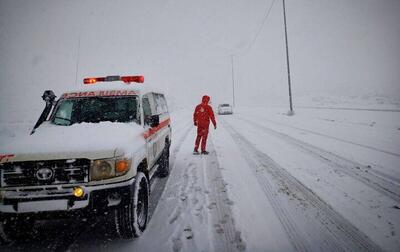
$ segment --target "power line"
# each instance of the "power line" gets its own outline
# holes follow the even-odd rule
[[[249,51],[253,46],[258,38],[258,37],[262,30],[271,12],[273,6],[276,0],[273,0],[270,5],[267,12],[266,13],[260,26],[253,39],[249,44],[247,48],[242,53],[238,54],[232,54],[230,55],[231,59],[232,75],[232,93],[233,105],[235,108],[235,90],[234,71],[234,57],[243,55]]]
[[[249,44],[249,45],[246,50],[239,54],[231,54],[234,56],[239,56],[244,54],[248,52],[253,46],[258,38],[259,34],[261,33],[262,29],[266,22],[271,12],[273,6],[276,0],[273,0],[267,11],[259,28],[253,39]]]

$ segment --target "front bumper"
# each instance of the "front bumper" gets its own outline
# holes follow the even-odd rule
[[[48,186],[39,188],[21,189],[0,189],[2,199],[0,203],[0,213],[2,217],[14,216],[33,215],[39,218],[43,217],[47,218],[53,214],[60,215],[68,215],[74,213],[100,213],[108,211],[108,209],[117,207],[128,203],[133,196],[135,178],[126,181],[115,183],[89,186],[87,185],[78,185]],[[81,198],[74,196],[73,191],[76,186],[81,187],[85,193]]]
[[[233,114],[233,112],[231,111],[218,111],[219,116],[220,115]]]

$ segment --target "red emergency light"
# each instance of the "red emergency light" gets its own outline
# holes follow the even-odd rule
[[[121,76],[120,79],[125,83],[135,82],[138,83],[144,83],[144,76]]]
[[[95,84],[97,82],[104,82],[105,80],[105,78],[103,77],[99,77],[95,78],[85,78],[84,80],[84,84]]]
[[[144,82],[144,76],[109,76],[105,77],[98,77],[86,78],[83,80],[84,84],[94,84],[98,82],[105,82],[118,81],[122,81],[127,84],[130,84],[131,82],[142,83]]]

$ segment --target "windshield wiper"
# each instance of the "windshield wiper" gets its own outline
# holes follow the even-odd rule
[[[55,119],[59,119],[64,120],[70,122],[72,122],[70,119],[61,117],[55,116]]]
[[[67,118],[55,116],[54,119],[58,119],[63,120],[68,122],[70,124],[67,124],[68,125],[72,125],[74,122],[71,120]],[[58,123],[53,120],[53,123],[57,125],[62,125],[66,126],[67,125],[66,124]]]

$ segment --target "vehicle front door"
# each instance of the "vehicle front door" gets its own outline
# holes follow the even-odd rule
[[[144,95],[142,99],[143,113],[144,118],[145,136],[147,152],[147,156],[149,168],[153,166],[155,161],[156,155],[156,141],[155,141],[157,136],[153,132],[150,125],[152,113],[149,95]]]

